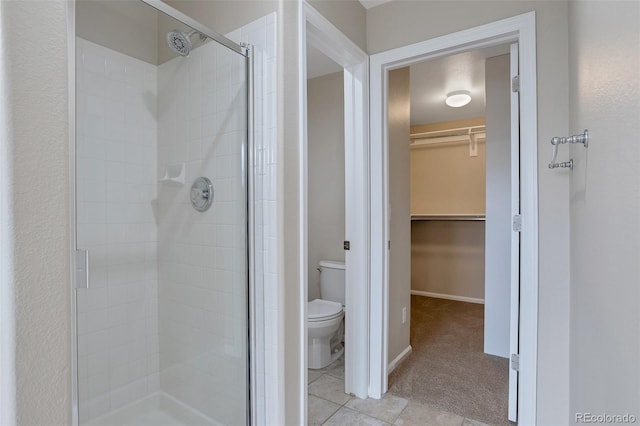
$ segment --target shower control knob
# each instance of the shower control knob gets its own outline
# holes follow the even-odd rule
[[[198,200],[203,198],[208,199],[208,195],[209,195],[207,190],[202,190],[197,188],[193,188],[195,189],[192,189],[192,193],[191,198],[192,202],[198,202]]]
[[[198,212],[203,212],[209,209],[213,202],[214,195],[212,183],[207,177],[199,177],[194,182],[191,188],[190,198],[193,206]]]

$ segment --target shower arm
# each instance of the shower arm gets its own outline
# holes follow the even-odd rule
[[[207,36],[206,36],[200,32],[196,30],[193,30],[186,34],[189,39],[193,34],[198,33],[201,41],[205,41],[207,38]]]

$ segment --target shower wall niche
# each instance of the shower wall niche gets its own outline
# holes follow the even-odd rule
[[[194,46],[187,58],[169,53],[164,37],[168,29],[190,30],[186,26],[139,2],[96,2],[102,7],[134,7],[152,15],[131,33],[153,31],[154,53],[137,55],[119,47],[117,36],[107,40],[92,36],[85,21],[76,40],[77,144],[77,247],[89,250],[89,289],[77,289],[78,391],[80,424],[159,424],[176,425],[207,424],[243,424],[247,423],[248,367],[247,108],[246,57],[210,39],[201,40],[193,36]],[[214,188],[214,204],[205,212],[196,211],[190,203],[190,185],[200,176],[209,178]],[[184,180],[163,178],[183,172]],[[79,13],[78,20],[91,15]]]

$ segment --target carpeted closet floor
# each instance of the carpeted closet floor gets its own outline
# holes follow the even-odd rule
[[[389,391],[399,396],[435,406],[441,409],[493,425],[513,425],[507,420],[508,398],[508,359],[485,354],[483,350],[483,327],[484,305],[418,296],[411,296],[411,339],[412,353],[389,375]]]

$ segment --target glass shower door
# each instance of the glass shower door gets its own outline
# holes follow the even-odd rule
[[[88,287],[77,289],[78,401],[80,424],[159,425],[248,424],[248,347],[247,130],[247,58],[175,19],[139,1],[81,2],[77,2],[76,76],[77,121],[77,248],[89,250]],[[103,31],[107,28],[127,28],[126,37]]]

